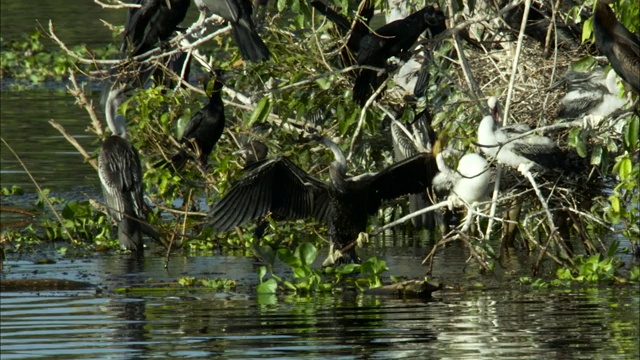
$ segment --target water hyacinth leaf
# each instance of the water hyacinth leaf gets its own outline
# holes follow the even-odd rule
[[[278,249],[276,253],[276,255],[279,260],[293,268],[301,267],[302,263],[299,257],[297,257],[288,249]]]
[[[266,274],[267,271],[266,266],[262,266],[258,267],[257,273],[259,280],[262,284],[263,281],[262,280]]]
[[[262,294],[273,294],[276,292],[277,288],[277,283],[275,279],[271,278],[266,281],[262,283],[257,286],[257,293]]]
[[[342,264],[344,265],[340,265],[336,270],[336,272],[337,272],[344,275],[348,275],[352,273],[361,266],[358,264]]]
[[[272,247],[267,245],[263,246],[258,245],[255,242],[252,246],[253,255],[265,262],[268,266],[273,266],[275,259],[275,253]]]
[[[318,253],[317,248],[311,243],[306,242],[300,245],[296,250],[299,254],[299,258],[302,260],[303,264],[310,265],[314,262],[317,257]]]
[[[311,274],[311,272],[309,268],[305,266],[301,266],[293,269],[294,277],[298,278],[299,279],[304,279],[310,276]]]

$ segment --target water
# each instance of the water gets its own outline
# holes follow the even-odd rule
[[[1,293],[0,339],[3,359],[28,358],[87,358],[155,358],[178,357],[235,359],[266,358],[294,358],[385,359],[402,358],[431,359],[456,358],[462,359],[525,358],[609,358],[630,359],[639,357],[639,331],[640,301],[636,287],[600,287],[573,289],[533,290],[529,287],[507,286],[480,289],[460,285],[464,250],[454,245],[436,259],[436,275],[451,288],[435,293],[432,300],[406,300],[362,294],[316,295],[312,297],[272,296],[256,297],[252,289],[257,283],[256,264],[252,258],[215,256],[203,257],[174,256],[165,272],[162,257],[146,257],[142,263],[132,262],[121,256],[101,256],[86,260],[62,259],[53,265],[35,265],[28,261],[12,261],[5,265],[6,278],[60,278],[92,283],[102,290],[44,291],[37,293]],[[121,287],[162,286],[186,275],[201,278],[222,277],[237,280],[238,286],[235,292],[217,292],[205,290],[116,292]],[[395,275],[414,275],[425,270],[416,265],[422,258],[405,255],[396,260],[414,264],[407,273],[394,268]],[[467,277],[480,276],[468,271]]]
[[[468,252],[457,243],[437,254],[431,279],[448,285],[448,289],[435,293],[432,301],[408,300],[354,293],[306,297],[286,296],[255,296],[257,263],[250,257],[173,255],[168,270],[163,269],[164,259],[148,251],[143,263],[132,262],[122,255],[100,255],[87,259],[71,259],[48,253],[57,263],[37,266],[31,261],[10,253],[1,279],[65,279],[92,283],[91,289],[71,291],[0,292],[0,358],[4,359],[47,358],[160,358],[175,357],[245,359],[262,357],[283,359],[292,358],[382,359],[403,358],[427,359],[560,358],[608,358],[631,359],[639,357],[640,297],[637,286],[587,286],[570,289],[538,289],[518,285],[518,276],[529,273],[529,266],[518,259],[506,259],[495,275],[483,276],[472,266],[464,267]],[[64,91],[64,84],[54,84],[36,92],[0,92],[1,136],[13,147],[41,186],[51,189],[67,199],[92,197],[100,193],[96,173],[58,132],[47,123],[55,118],[91,153],[100,147],[86,130],[90,122],[85,111],[74,105],[74,99]],[[1,31],[5,40],[35,30],[37,18],[45,25],[53,17],[58,35],[72,46],[81,43],[102,46],[111,41],[111,33],[98,23],[77,14],[93,14],[118,24],[125,20],[122,12],[100,9],[90,0],[68,0],[65,7],[46,0],[19,1],[1,0]],[[424,277],[426,269],[419,264],[430,249],[405,238],[391,244],[375,244],[359,253],[364,258],[375,255],[385,259],[393,275],[415,279]],[[232,292],[203,290],[119,292],[122,287],[164,287],[187,275],[198,278],[226,278],[236,280],[239,286]],[[35,189],[19,163],[2,145],[0,172],[2,186],[21,185],[29,193],[20,199],[33,204]],[[282,268],[276,273],[289,276]],[[191,19],[197,16],[192,5]],[[95,101],[98,94],[88,93]]]

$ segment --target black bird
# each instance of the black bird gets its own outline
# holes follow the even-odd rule
[[[231,23],[233,34],[241,55],[244,60],[257,62],[269,60],[270,56],[269,50],[257,33],[256,27],[252,19],[253,6],[250,0],[194,0],[198,9],[202,12],[206,12],[207,10],[220,16]]]
[[[354,54],[358,53],[360,46],[360,42],[365,35],[369,34],[369,23],[373,16],[375,9],[375,5],[374,1],[369,0],[365,0],[360,5],[357,15],[357,20],[351,29],[352,23],[345,17],[329,7],[323,1],[312,1],[310,4],[335,24],[340,36],[345,36],[351,31],[346,43],[346,48],[341,49],[341,55],[343,66],[346,67],[353,65],[355,62]]]
[[[345,246],[356,240],[361,232],[365,231],[368,217],[376,212],[384,200],[393,199],[405,194],[423,192],[430,184],[437,171],[437,165],[434,158],[430,154],[422,153],[392,165],[379,172],[350,177],[346,175],[346,161],[339,147],[329,139],[322,138],[322,142],[332,150],[335,160],[330,167],[331,183],[327,184],[306,173],[286,158],[280,157],[258,161],[248,170],[248,174],[229,190],[227,194],[213,205],[209,219],[213,228],[219,231],[228,231],[252,219],[256,219],[271,213],[284,220],[301,219],[313,216],[319,222],[327,222],[328,232],[332,247],[346,251],[338,262],[355,262],[359,260],[353,246]]]
[[[525,34],[539,42],[544,46],[546,45],[548,31],[551,24],[552,10],[543,3],[536,1],[532,1],[525,28]],[[570,22],[565,23],[562,19],[556,18],[551,30],[557,31],[557,46],[566,50],[577,49],[580,45],[581,41],[582,27]],[[518,32],[520,28],[524,11],[524,4],[519,5],[502,14],[505,22],[512,30]],[[555,44],[556,33],[551,32],[551,46]],[[511,5],[511,1],[505,0],[501,2],[501,6]]]
[[[429,29],[432,37],[446,30],[445,17],[443,12],[429,5],[403,19],[394,21],[364,36],[360,42],[357,61],[359,65],[365,65],[380,68],[384,68],[387,59],[393,56],[408,58],[408,52],[421,34]],[[379,75],[376,71],[368,69],[362,69],[354,84],[353,97],[354,101],[363,106],[370,96],[382,83],[386,79],[386,75]]]
[[[116,85],[108,94],[105,113],[108,125],[112,133],[103,143],[98,159],[98,170],[105,200],[110,217],[117,223],[120,246],[125,249],[142,254],[143,250],[142,232],[143,232],[158,240],[159,236],[146,222],[144,211],[142,173],[140,160],[137,151],[126,138],[126,125],[124,117],[115,113],[123,98],[124,86]]]
[[[432,147],[437,139],[437,135],[431,126],[431,117],[428,109],[424,109],[423,111],[416,115],[413,121],[405,126],[395,121],[391,125],[391,130],[394,153],[394,157],[397,162],[413,156],[421,152],[432,153]],[[433,204],[427,195],[426,188],[424,192],[409,195],[409,212],[415,212]],[[435,227],[435,222],[434,213],[429,212],[411,219],[412,223],[416,229],[423,229],[433,230]]]
[[[220,72],[217,72],[216,76],[211,94],[207,105],[198,111],[191,119],[184,131],[181,139],[181,143],[192,151],[199,155],[199,160],[202,166],[206,168],[208,162],[208,158],[223,132],[225,124],[224,106],[221,95],[223,85]],[[173,167],[179,172],[191,157],[186,149],[182,149],[172,156],[170,160]],[[157,167],[166,165],[166,161],[161,161],[155,165]],[[205,92],[207,89],[207,78],[204,82]]]
[[[615,15],[608,4],[613,3],[614,0],[597,0],[593,18],[593,27],[597,48],[607,57],[616,73],[632,87],[636,92],[640,94],[640,39],[626,28],[616,19]]]
[[[125,24],[124,37],[121,49],[123,53],[129,49],[132,56],[140,55],[148,51],[157,46],[159,42],[168,40],[179,25],[184,19],[190,4],[190,0],[134,0],[133,4],[141,5],[141,8],[130,8],[128,12],[128,16]]]

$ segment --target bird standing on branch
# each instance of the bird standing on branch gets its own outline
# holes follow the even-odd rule
[[[211,12],[220,16],[231,24],[234,37],[237,45],[244,60],[257,62],[269,60],[270,56],[269,50],[258,34],[254,23],[251,17],[253,12],[253,6],[250,0],[195,0],[196,5],[201,12]]]

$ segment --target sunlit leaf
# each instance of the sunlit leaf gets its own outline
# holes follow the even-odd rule
[[[317,257],[318,253],[317,249],[313,244],[309,242],[305,242],[299,246],[300,258],[304,264],[310,265],[314,262]]]
[[[277,283],[275,279],[271,278],[258,285],[256,289],[258,294],[273,294],[276,292],[277,288]]]

